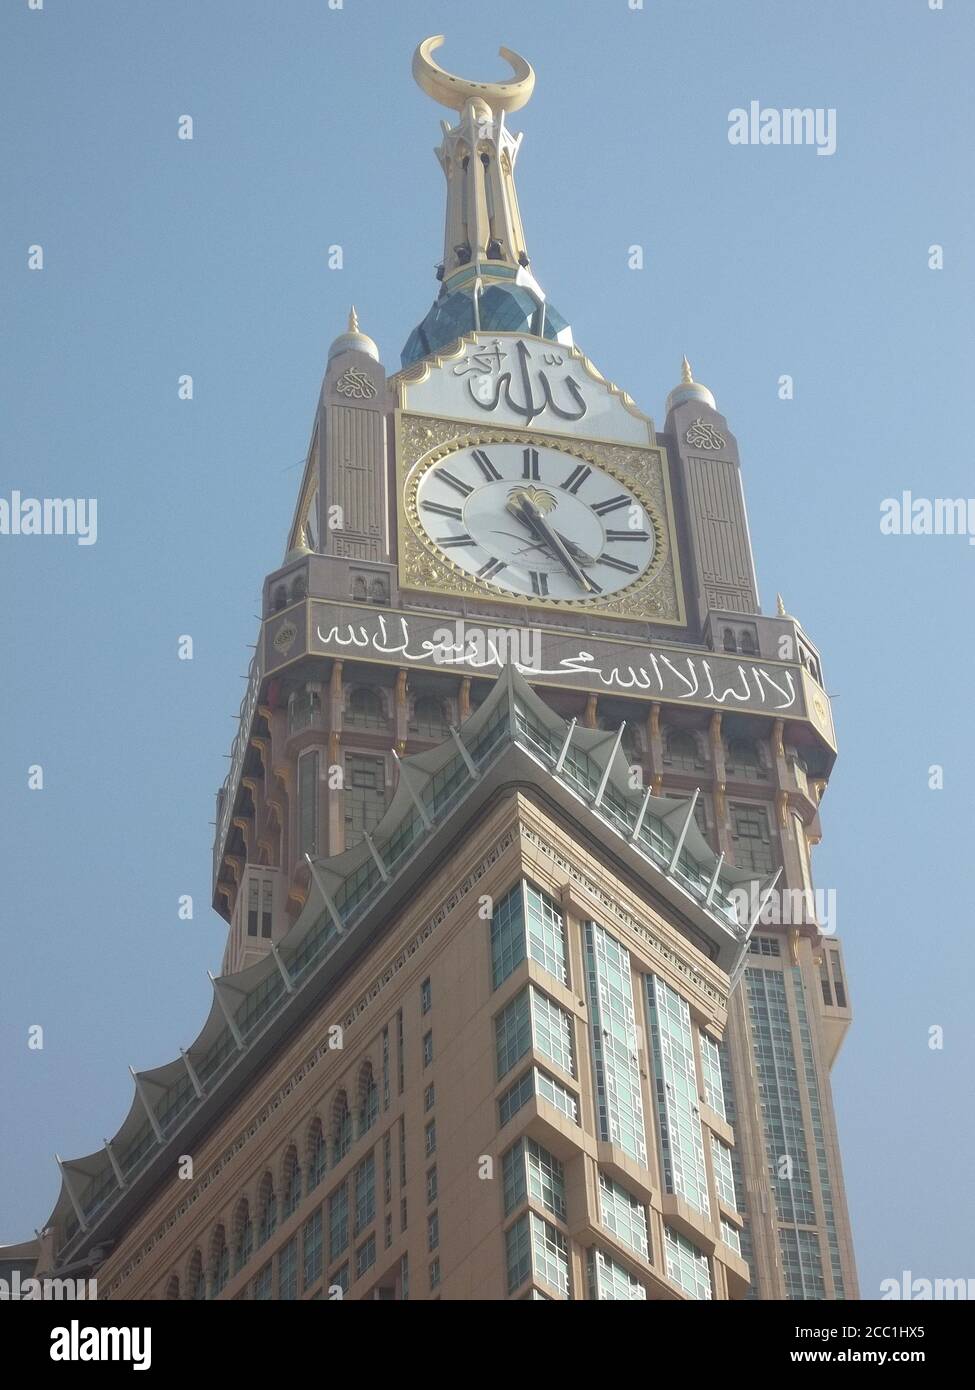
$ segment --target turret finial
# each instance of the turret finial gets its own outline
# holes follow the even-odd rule
[[[777,595],[777,616],[784,617],[788,616],[786,610],[782,596],[779,592]]]
[[[354,304],[350,306],[348,322],[348,331],[352,333],[360,332],[358,316]]]
[[[693,379],[691,367],[685,354],[682,358],[681,379],[683,384],[693,384]]]

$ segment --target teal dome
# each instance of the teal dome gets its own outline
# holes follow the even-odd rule
[[[481,291],[477,304],[480,331],[522,332],[557,341],[559,334],[568,328],[567,320],[548,302],[542,300],[525,286],[495,284]],[[414,329],[402,351],[401,360],[404,368],[440,350],[464,335],[476,331],[473,293],[469,287],[441,294],[419,326]]]

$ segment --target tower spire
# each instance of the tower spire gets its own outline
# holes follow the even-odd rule
[[[682,358],[682,365],[681,374],[682,384],[691,385],[694,381],[690,364],[685,354]]]

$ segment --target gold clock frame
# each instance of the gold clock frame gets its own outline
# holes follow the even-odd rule
[[[627,620],[678,626],[686,625],[668,465],[663,448],[484,424],[399,410],[395,411],[399,587],[515,606],[604,615]],[[523,444],[552,449],[597,466],[629,490],[644,509],[655,534],[654,556],[647,570],[633,582],[609,595],[588,599],[557,599],[511,594],[486,581],[479,581],[442,554],[426,535],[416,510],[416,489],[427,470],[446,457],[465,449],[494,443]]]

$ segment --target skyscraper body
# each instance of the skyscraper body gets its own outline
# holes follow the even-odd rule
[[[521,142],[507,121],[530,97],[535,73],[516,53],[508,83],[472,83],[441,70],[428,39],[413,57],[419,85],[455,114],[438,151],[448,192],[439,293],[390,376],[355,317],[331,346],[284,562],[265,579],[262,627],[217,815],[213,902],[230,927],[224,962],[202,1033],[167,1066],[136,1074],[131,1112],[119,1132],[93,1155],[62,1161],[63,1191],[39,1240],[12,1253],[27,1272],[96,1275],[101,1298],[827,1299],[856,1297],[856,1279],[828,1075],[850,1018],[839,940],[819,928],[810,864],[835,738],[818,653],[795,617],[760,613],[735,437],[685,360],[660,429],[575,346],[570,325],[536,281],[518,211],[513,171]]]

